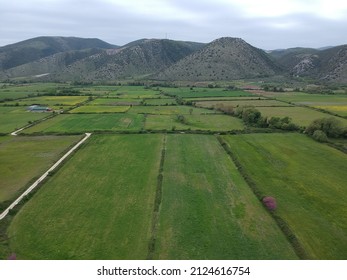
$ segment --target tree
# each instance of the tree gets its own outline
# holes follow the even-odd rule
[[[324,118],[315,120],[306,128],[305,132],[313,136],[313,135],[316,130],[320,130],[325,133],[327,137],[337,138],[338,137],[342,136],[343,130],[341,124],[341,122],[337,119],[332,117],[330,118]]]
[[[250,107],[252,108],[247,108],[243,109],[242,114],[242,118],[245,123],[250,124],[254,124],[258,123],[258,122],[261,117],[261,113],[257,109]]]
[[[267,196],[263,198],[262,201],[266,208],[271,211],[275,210],[277,207],[277,203],[275,198],[270,196]]]
[[[318,130],[314,131],[314,132],[312,136],[316,141],[321,142],[326,142],[328,141],[328,137],[327,137],[326,133],[321,130]]]

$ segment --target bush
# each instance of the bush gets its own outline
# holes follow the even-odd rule
[[[314,131],[314,132],[312,136],[316,141],[321,142],[327,142],[328,140],[328,138],[325,132],[321,130],[318,130]]]
[[[275,198],[274,197],[266,196],[268,197],[264,197],[262,200],[263,203],[266,208],[271,211],[275,210],[277,207],[277,203]]]
[[[341,122],[335,118],[331,117],[332,118],[326,118],[314,120],[307,128],[305,131],[310,135],[314,136],[313,135],[315,131],[320,130],[324,132],[328,137],[337,138],[343,135],[343,130],[341,126]]]

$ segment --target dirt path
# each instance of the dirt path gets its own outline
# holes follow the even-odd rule
[[[82,144],[91,136],[91,133],[85,133],[86,136],[81,140],[65,154],[50,168],[38,179],[21,195],[5,210],[0,214],[0,220],[1,220],[6,217],[10,210],[12,209],[27,195],[39,185],[39,183],[45,179],[51,171],[52,171],[58,166],[72,153]]]

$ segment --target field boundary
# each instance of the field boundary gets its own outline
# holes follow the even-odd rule
[[[293,250],[300,259],[310,259],[310,258],[305,250],[294,233],[286,222],[278,215],[272,211],[268,211],[268,212],[274,220],[284,235],[292,246]],[[251,177],[247,174],[245,170],[233,152],[230,147],[222,138],[223,137],[218,136],[217,139],[220,144],[225,151],[230,157],[236,166],[239,172],[256,197],[261,201],[264,195],[262,193],[259,189],[256,184]]]
[[[154,203],[153,216],[152,215],[151,237],[149,242],[148,249],[147,260],[152,260],[154,255],[155,249],[159,219],[159,215],[160,207],[162,200],[162,188],[163,174],[163,170],[166,154],[166,143],[167,139],[166,135],[164,135],[163,144],[161,152],[161,156],[159,168],[159,173],[157,179],[157,185]]]
[[[91,135],[91,133],[85,133],[86,136],[75,145],[66,153],[52,166],[40,177],[21,195],[7,208],[0,214],[0,221],[6,217],[10,211],[11,210],[15,207],[29,194],[48,176],[69,156],[87,140]]]

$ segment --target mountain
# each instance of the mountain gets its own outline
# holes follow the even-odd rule
[[[143,39],[128,44],[122,47],[104,50],[102,49],[90,49],[79,51],[73,51],[60,53],[23,65],[10,69],[5,72],[7,78],[16,77],[23,77],[37,75],[44,80],[59,80],[63,81],[76,80],[92,81],[95,80],[112,80],[130,77],[147,76],[170,66],[182,58],[190,54],[204,45],[199,43],[152,39]]]
[[[61,52],[74,51],[95,48],[105,49],[116,48],[117,46],[112,45],[98,39],[88,39],[72,37],[38,37],[17,43],[5,46],[0,48],[0,71],[5,70],[41,59]]]
[[[207,44],[185,41],[178,41],[163,39],[140,39],[119,47],[97,39],[87,39],[71,37],[38,37],[0,48],[0,80],[20,78],[29,80],[48,81],[105,81],[135,78],[171,81],[215,81],[271,77],[278,75],[288,78],[293,77],[302,77],[325,83],[347,83],[347,45],[319,49],[305,48],[296,48],[276,50],[266,52],[252,46],[240,38],[222,37]]]
[[[250,45],[240,38],[235,38],[223,37],[212,42],[204,47],[181,60],[158,75],[158,79],[165,80],[187,80],[191,81],[224,80],[228,80],[246,78],[262,77],[274,75],[280,72],[280,68],[273,62],[265,52]]]
[[[347,83],[347,45],[343,45],[341,46],[320,49],[300,48],[294,48],[269,52],[269,55],[273,57],[287,72],[296,77],[306,77],[324,82],[328,82]]]
[[[67,79],[92,81],[93,80],[109,80],[142,76],[147,76],[167,68],[179,60],[195,51],[202,44],[196,43],[176,41],[164,39],[144,39],[129,44],[117,49],[112,49],[104,50],[93,55],[84,58],[69,65],[61,71],[56,71],[45,78],[60,80],[69,80]]]

